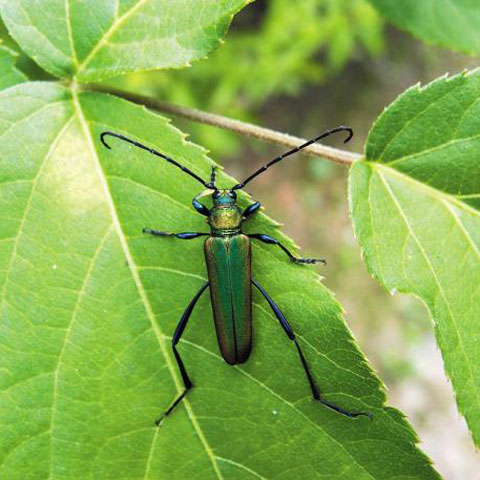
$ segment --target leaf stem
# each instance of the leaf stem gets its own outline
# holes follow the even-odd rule
[[[82,87],[87,91],[95,91],[114,95],[163,113],[167,113],[201,123],[228,130],[247,136],[253,137],[273,143],[290,147],[295,147],[307,141],[302,138],[293,136],[245,122],[233,119],[220,115],[196,109],[178,105],[150,97],[132,93],[110,87],[98,85],[91,85],[87,87]],[[304,153],[324,158],[340,164],[350,165],[362,156],[360,154],[354,153],[320,144],[314,144],[302,150]]]

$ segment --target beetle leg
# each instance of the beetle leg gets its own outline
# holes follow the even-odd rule
[[[196,195],[198,196],[193,199],[192,200],[192,205],[198,213],[199,213],[207,217],[210,215],[210,210],[204,205],[197,200],[197,197],[200,195]]]
[[[193,386],[193,384],[189,377],[183,362],[176,347],[186,327],[192,312],[198,300],[202,294],[209,285],[209,282],[206,282],[195,295],[189,304],[182,316],[180,321],[177,326],[172,339],[172,348],[184,385],[184,390],[174,401],[161,417],[154,422],[158,427],[166,416],[167,417],[182,400]]]
[[[249,238],[257,239],[265,243],[270,244],[277,245],[287,254],[291,261],[300,264],[309,264],[322,263],[326,265],[326,259],[304,258],[300,258],[296,257],[282,244],[271,236],[264,234],[255,233],[253,234],[248,234]]]
[[[261,206],[260,202],[256,202],[246,207],[242,214],[245,220],[251,216],[256,213]]]
[[[310,385],[314,399],[320,402],[327,407],[343,415],[353,418],[360,416],[366,416],[372,419],[372,414],[365,412],[350,412],[338,406],[323,399],[308,366],[307,362],[293,331],[287,320],[279,308],[263,288],[256,282],[252,278],[252,282],[268,302],[271,308],[290,340],[294,342],[303,367]]]
[[[154,230],[152,229],[144,228],[141,232],[146,233],[156,236],[161,236],[165,237],[169,236],[173,236],[180,239],[187,240],[199,237],[200,236],[209,236],[210,234],[209,233],[193,232],[172,233]]]

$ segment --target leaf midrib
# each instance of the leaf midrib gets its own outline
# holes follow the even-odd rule
[[[134,281],[155,335],[159,344],[161,351],[178,394],[182,391],[180,382],[170,358],[166,350],[165,341],[165,335],[155,320],[154,314],[141,280],[120,223],[107,181],[93,144],[93,140],[85,117],[83,113],[77,90],[72,90],[74,110],[79,120],[95,166],[105,197],[111,216],[115,231],[116,231],[132,275]],[[189,418],[212,464],[213,469],[219,480],[224,480],[220,471],[214,454],[206,439],[193,411],[189,401],[186,397],[183,402]],[[152,439],[151,451],[152,452],[157,435],[156,432]],[[149,470],[149,463],[146,464],[146,476]],[[149,461],[152,455],[149,455]]]
[[[163,354],[168,368],[178,392],[181,393],[180,383],[165,348],[165,340],[171,338],[165,335],[155,320],[155,317],[138,272],[143,267],[137,267],[129,250],[127,241],[120,224],[108,185],[107,180],[108,175],[103,171],[93,145],[93,142],[87,122],[82,111],[80,101],[76,93],[74,95],[74,105],[79,117],[97,169],[100,180],[104,187],[106,199],[109,206],[115,227],[117,231],[128,263],[141,298]],[[187,411],[189,417],[199,437],[219,479],[223,479],[216,460],[217,458],[208,443],[194,414],[188,399],[184,399],[183,403]],[[373,477],[340,442],[333,437],[324,429],[309,418],[294,405],[289,403],[272,390],[271,393],[287,403],[317,429],[327,436],[351,459],[352,463],[362,470],[373,480]],[[154,451],[154,445],[158,435],[158,430],[157,428],[152,438],[151,447],[149,452],[145,470],[145,478],[148,478],[149,473]],[[256,378],[252,377],[252,381],[259,382]],[[215,353],[206,351],[211,355],[215,355]],[[264,388],[269,388],[262,384]]]
[[[75,48],[73,35],[71,22],[70,7],[70,0],[65,0],[65,9],[66,21],[67,33],[70,46],[70,49],[72,53],[72,58],[74,66],[78,69],[78,60],[77,53]]]
[[[388,162],[382,162],[382,164],[390,166],[406,161],[434,152],[442,150],[442,149],[458,143],[466,142],[480,138],[480,132],[479,134],[473,135],[466,137],[459,137],[450,139],[449,141],[421,151],[417,152],[400,157]]]
[[[396,176],[403,181],[411,184],[415,187],[426,191],[430,196],[435,198],[438,202],[448,201],[460,209],[473,215],[480,217],[480,211],[469,205],[463,202],[456,196],[447,192],[435,188],[391,167],[387,164],[373,161],[359,160],[370,166],[374,170],[383,170],[392,176]]]

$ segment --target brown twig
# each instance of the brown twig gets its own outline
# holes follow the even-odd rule
[[[283,145],[289,147],[295,147],[305,142],[306,140],[252,124],[233,119],[220,115],[178,105],[141,95],[131,93],[109,87],[96,85],[97,86],[89,86],[86,90],[111,94],[117,96],[160,112],[167,113],[201,123],[228,130],[247,136],[251,136],[271,143]],[[320,144],[314,144],[304,149],[303,152],[312,155],[321,157],[342,164],[350,165],[362,156],[360,154],[354,153]]]

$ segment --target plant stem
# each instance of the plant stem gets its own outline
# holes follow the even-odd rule
[[[220,115],[174,104],[149,97],[128,92],[105,86],[95,85],[83,88],[89,91],[95,91],[114,95],[163,113],[168,113],[194,121],[235,132],[246,136],[250,136],[276,144],[284,145],[293,148],[307,141],[301,138],[289,135],[270,129],[233,119]],[[314,144],[301,151],[304,153],[328,159],[337,163],[350,165],[362,156],[359,154],[350,152],[330,147],[320,144]]]

